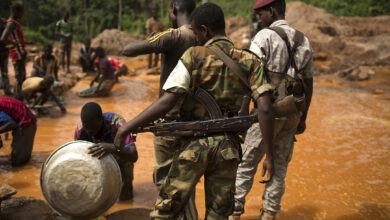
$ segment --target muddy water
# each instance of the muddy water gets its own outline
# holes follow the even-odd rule
[[[390,98],[389,91],[390,71],[382,68],[375,79],[370,82],[351,84],[325,77],[315,79],[315,92],[311,109],[309,114],[307,133],[299,136],[290,165],[286,181],[286,192],[282,202],[283,210],[278,216],[280,220],[301,219],[341,219],[345,220],[362,219],[390,219]],[[62,144],[72,140],[74,129],[79,119],[79,113],[82,105],[89,101],[98,101],[102,106],[104,111],[118,112],[129,120],[157,98],[158,76],[138,76],[136,77],[124,77],[115,87],[110,98],[80,99],[74,94],[88,85],[90,78],[84,80],[64,96],[68,113],[62,118],[57,110],[53,110],[51,117],[39,119],[35,145],[31,162],[22,168],[12,168],[8,165],[9,141],[5,141],[5,147],[0,150],[0,181],[11,185],[18,189],[18,196],[32,196],[42,198],[39,186],[39,177],[41,165],[52,151]],[[152,207],[157,193],[152,183],[152,171],[153,157],[152,134],[141,134],[138,138],[139,159],[136,164],[134,185],[135,195],[133,201],[116,204],[107,213],[131,207]],[[261,206],[261,195],[265,186],[255,182],[252,190],[248,196],[244,219],[257,219]],[[204,194],[202,182],[197,187],[197,201],[200,217],[204,217]],[[142,63],[129,62],[128,66],[141,65]],[[260,180],[259,173],[254,179]],[[374,90],[379,87],[379,91]]]

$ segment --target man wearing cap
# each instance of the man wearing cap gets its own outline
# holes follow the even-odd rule
[[[296,98],[295,90],[288,90],[291,88],[297,88],[295,84],[288,84],[291,82],[301,85],[306,89],[301,89],[301,98],[307,102],[305,106],[286,116],[275,118],[274,143],[274,176],[270,182],[266,183],[265,190],[262,198],[263,204],[260,216],[260,220],[273,220],[281,208],[280,203],[285,190],[285,178],[289,161],[291,160],[294,144],[294,135],[303,133],[306,127],[305,122],[308,109],[310,104],[313,88],[313,78],[314,72],[313,55],[313,51],[308,40],[304,35],[290,27],[285,18],[285,11],[286,7],[285,0],[258,0],[254,6],[254,10],[258,17],[264,29],[260,30],[254,38],[249,49],[263,59],[265,64],[264,68],[271,80],[271,84],[276,88],[274,94],[276,98],[275,102],[281,101],[281,96],[287,97],[291,95]],[[258,124],[254,124],[247,132],[244,144],[242,145],[243,155],[242,161],[239,165],[237,172],[235,199],[235,210],[232,217],[239,220],[240,215],[244,213],[245,202],[245,198],[251,189],[258,164],[262,159],[264,155],[264,144],[262,138],[261,132]],[[289,53],[292,54],[292,59],[289,59]]]

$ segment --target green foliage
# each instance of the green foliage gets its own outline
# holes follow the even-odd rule
[[[341,16],[367,16],[388,15],[390,12],[390,0],[302,0],[302,1],[317,7],[323,8],[327,11],[333,14]]]
[[[25,7],[25,17],[21,20],[27,40],[33,40],[41,44],[54,41],[58,39],[55,33],[55,24],[62,16],[65,11],[69,11],[71,16],[71,21],[73,25],[73,39],[77,41],[81,41],[86,37],[94,38],[105,29],[112,29],[118,27],[118,0],[12,0],[0,0],[0,17],[8,17],[10,13],[9,7],[14,1],[22,2]],[[302,0],[302,1],[315,6],[323,8],[329,12],[336,15],[353,16],[369,16],[386,15],[390,13],[390,0]],[[153,2],[155,2],[161,18],[161,8],[165,9],[162,20],[166,28],[168,28],[169,22],[167,17],[170,0],[122,0],[123,9],[122,24],[122,30],[133,33],[140,33],[145,34],[144,28],[146,19],[151,15],[151,9],[154,7]],[[208,0],[221,6],[225,13],[226,18],[239,15],[249,19],[250,14],[252,7],[256,0]],[[196,0],[199,5],[203,0]],[[288,2],[293,0],[286,0]]]
[[[23,29],[24,36],[26,40],[34,43],[35,44],[40,45],[44,45],[51,42],[48,39],[38,31],[34,31],[26,27],[26,28]]]

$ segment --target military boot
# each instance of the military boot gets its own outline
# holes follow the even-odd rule
[[[261,213],[259,219],[260,220],[275,220],[276,218],[276,214],[277,213],[273,212],[263,209],[261,209]]]

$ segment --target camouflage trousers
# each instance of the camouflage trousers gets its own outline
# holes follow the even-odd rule
[[[216,136],[198,138],[191,138],[181,139],[180,144],[180,150],[176,151],[172,164],[167,177],[160,190],[154,209],[150,216],[155,219],[185,219],[180,214],[184,206],[194,191],[196,185],[202,176],[204,176],[204,181],[206,208],[205,219],[226,219],[233,211],[236,172],[239,160],[239,142],[237,137],[224,135]]]
[[[285,190],[285,180],[288,164],[290,161],[293,153],[294,141],[294,135],[300,119],[300,113],[284,119],[277,119],[275,123],[274,150],[274,175],[271,181],[266,184],[262,199],[263,201],[263,209],[274,212],[279,212],[281,208],[280,203]],[[244,211],[245,203],[245,198],[251,189],[253,184],[254,176],[256,173],[258,165],[265,154],[265,150],[262,141],[262,136],[259,125],[257,122],[249,129],[248,129],[244,144],[242,145],[243,155],[242,161],[239,165],[237,172],[235,200],[235,211]]]
[[[156,164],[154,168],[153,177],[153,181],[159,191],[161,190],[162,185],[163,185],[171,167],[174,155],[176,151],[178,151],[180,147],[179,140],[177,137],[165,136],[155,136],[154,140],[155,158]],[[198,215],[197,210],[195,202],[195,189],[192,194],[184,208],[181,214],[183,216],[188,220],[198,220]]]

